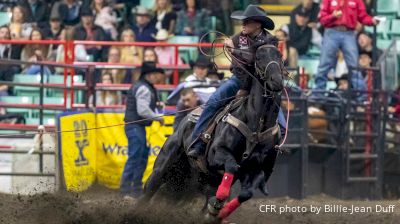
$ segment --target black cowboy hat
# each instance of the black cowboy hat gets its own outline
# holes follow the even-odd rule
[[[92,8],[82,7],[80,11],[80,15],[81,17],[86,16],[94,16],[93,13],[94,12],[90,9]]]
[[[268,17],[267,16],[266,12],[260,7],[255,5],[248,5],[246,9],[243,11],[235,11],[231,14],[231,18],[240,20],[244,20],[249,19],[257,21],[261,23],[263,28],[270,30],[274,30],[275,26],[274,22]]]
[[[220,81],[221,80],[224,78],[224,73],[222,72],[218,72],[216,68],[214,66],[210,69],[209,70],[207,74],[207,76],[212,75],[216,75]]]
[[[164,69],[156,67],[156,63],[152,61],[144,61],[141,68],[141,73],[140,77],[143,78],[146,74],[153,73],[160,73],[165,74]]]
[[[211,64],[210,60],[205,56],[201,55],[200,54],[195,62],[194,61],[190,61],[189,64],[193,69],[194,66],[205,67],[209,67]]]
[[[339,85],[339,81],[344,80],[348,81],[348,74],[343,74],[343,75],[339,77],[335,77],[334,79],[337,85]]]

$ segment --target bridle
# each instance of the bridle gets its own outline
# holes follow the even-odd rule
[[[275,92],[268,89],[266,85],[267,85],[267,74],[268,70],[271,65],[277,65],[279,69],[280,73],[281,73],[285,70],[282,61],[278,61],[274,60],[270,61],[265,67],[264,70],[260,69],[258,65],[257,64],[257,60],[255,60],[254,64],[256,73],[263,81],[263,87],[262,87],[264,91],[263,97],[267,97],[270,98],[274,96]],[[277,50],[276,46],[269,44],[265,44],[260,46],[259,46],[256,51],[256,53],[259,49],[266,48],[270,48],[275,49]]]

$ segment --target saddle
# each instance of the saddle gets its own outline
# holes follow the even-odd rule
[[[226,106],[222,109],[218,111],[214,117],[210,120],[205,131],[201,134],[200,138],[206,143],[208,143],[212,140],[213,136],[213,134],[218,123],[227,115],[232,111],[244,103],[243,102],[248,98],[246,97],[241,97],[233,100]],[[205,108],[199,107],[192,111],[188,117],[188,120],[196,124],[204,109]]]

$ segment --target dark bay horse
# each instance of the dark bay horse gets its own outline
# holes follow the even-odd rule
[[[265,193],[265,184],[272,172],[277,153],[276,146],[279,142],[280,136],[279,128],[277,124],[277,117],[281,101],[280,94],[283,89],[283,66],[280,52],[274,45],[260,44],[256,49],[254,66],[256,71],[252,79],[252,86],[249,94],[240,106],[229,112],[217,125],[214,133],[214,137],[209,143],[209,149],[205,159],[207,172],[202,172],[193,160],[188,158],[186,154],[188,147],[191,142],[191,134],[195,123],[186,117],[181,123],[177,131],[168,138],[156,160],[152,174],[146,184],[144,198],[149,199],[161,189],[168,189],[172,198],[177,199],[180,192],[194,191],[191,189],[202,189],[203,193],[213,195],[208,201],[208,217],[220,221],[229,215],[244,202],[252,197],[255,190],[259,189]],[[230,194],[231,186],[236,180],[240,181],[241,189],[238,195],[230,201],[226,202]],[[241,128],[234,126],[234,122],[242,124]]]

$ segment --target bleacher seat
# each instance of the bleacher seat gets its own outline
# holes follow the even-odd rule
[[[319,63],[319,59],[299,59],[298,64],[299,67],[304,67],[306,73],[312,76],[317,73],[317,71]]]
[[[388,48],[392,42],[392,40],[381,39],[377,39],[377,47],[382,50],[384,50]]]
[[[0,12],[0,26],[1,26],[5,25],[9,23],[11,19],[11,13],[7,12]]]
[[[13,87],[14,95],[19,96],[37,96],[39,93],[40,89],[37,87],[17,86]],[[34,75],[20,74],[16,74],[15,76],[14,74],[13,82],[18,83],[32,83],[39,84],[41,79],[40,75]]]
[[[191,60],[196,60],[197,56],[198,49],[195,47],[179,47],[179,54],[182,59],[187,63]],[[170,39],[169,40],[170,43],[189,44],[198,43],[199,41],[199,37],[195,36],[183,36],[177,35],[179,36],[175,36]]]
[[[43,120],[43,124],[41,125],[55,125],[56,123],[56,118],[54,117],[44,117]],[[39,118],[26,118],[26,124],[29,125],[39,125]]]
[[[391,28],[389,32],[389,33],[391,37],[400,36],[400,19],[395,19],[391,21]]]
[[[153,8],[155,4],[155,0],[140,0],[140,5],[148,9],[153,9]]]
[[[33,104],[33,97],[31,96],[2,96],[1,98],[0,96],[0,101],[4,103],[21,104]],[[30,117],[32,114],[32,109],[24,108],[6,108],[7,113],[16,113],[24,115],[26,117]]]
[[[398,13],[398,11],[400,8],[400,0],[380,0],[378,1],[377,2],[377,10],[378,14],[387,16],[389,18],[395,18]]]
[[[391,20],[387,20],[384,22],[379,23],[376,27],[376,31],[379,37],[382,38],[387,39],[389,34],[391,22]],[[364,28],[366,32],[373,33],[373,26],[365,26],[365,28]]]

